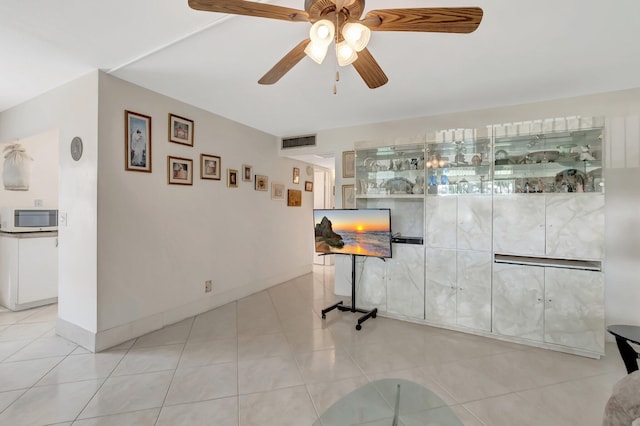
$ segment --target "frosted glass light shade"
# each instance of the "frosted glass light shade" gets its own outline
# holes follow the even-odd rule
[[[336,45],[336,54],[339,66],[346,66],[352,64],[358,57],[357,53],[346,41],[342,41]]]
[[[328,49],[328,45],[311,41],[307,46],[304,51],[306,55],[317,63],[321,64],[326,56]]]
[[[334,37],[335,32],[335,28],[334,24],[330,21],[326,19],[323,19],[318,21],[313,24],[310,30],[310,38],[313,43],[319,44],[323,44],[327,46],[330,44]]]
[[[350,22],[345,24],[342,29],[342,34],[346,42],[357,52],[362,51],[367,45],[370,39],[371,35],[371,30],[367,27],[359,23]]]

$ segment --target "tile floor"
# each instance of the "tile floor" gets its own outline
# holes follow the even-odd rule
[[[607,343],[607,357],[595,360],[378,317],[365,323],[360,331],[354,329],[356,314],[333,311],[323,321],[318,312],[337,298],[333,294],[333,269],[319,266],[309,274],[94,355],[55,334],[54,327],[57,309],[56,305],[20,312],[0,311],[0,425],[120,425],[309,426],[339,398],[370,381],[392,377],[408,379],[428,387],[449,404],[464,425],[600,425],[603,409],[614,383],[626,374],[614,343]]]

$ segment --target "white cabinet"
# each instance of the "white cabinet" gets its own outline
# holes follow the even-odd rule
[[[425,307],[424,302],[425,298],[424,271],[425,266],[424,255],[424,246],[420,245],[400,244],[393,244],[393,258],[387,259],[386,264],[387,286],[387,302],[386,311],[392,313],[418,319],[424,319],[424,313]]]
[[[553,268],[545,268],[545,323],[544,338],[545,342],[601,353],[604,353],[604,335],[605,331],[604,314],[604,282],[602,272]]]
[[[57,297],[58,275],[57,236],[42,237],[22,236],[1,236],[0,241],[0,302],[6,307],[13,310],[20,310],[55,302]]]
[[[425,198],[425,246],[435,248],[444,248],[455,249],[457,244],[457,198],[454,196],[429,196]]]
[[[542,341],[544,332],[544,267],[497,263],[493,267],[493,332],[505,336],[510,336],[538,341]]]
[[[456,325],[456,319],[457,272],[456,259],[456,250],[452,249],[427,248],[425,265],[427,271],[426,275],[425,298],[425,318],[430,321],[435,323]]]
[[[601,259],[604,254],[604,195],[597,193],[591,194],[546,196],[546,256],[570,259]]]
[[[491,331],[491,253],[478,251],[441,249],[427,249],[427,266],[425,299],[426,313],[426,319],[436,323],[459,326],[477,330]]]
[[[464,250],[491,251],[492,233],[492,197],[483,195],[457,195],[457,219],[456,242],[456,248]]]
[[[604,353],[604,289],[602,272],[560,268],[496,263],[493,269],[493,332],[502,335],[523,338],[590,352]]]
[[[581,259],[598,260],[603,257],[604,239],[604,196],[599,193],[582,194],[531,194],[496,196],[494,200],[493,222],[494,232],[494,252],[527,256],[542,256],[566,259]]]
[[[545,252],[545,200],[544,195],[530,194],[522,195],[498,196],[494,197],[493,206],[493,229],[494,249],[495,253],[504,253],[520,255],[543,256]]]
[[[473,251],[466,251],[458,250],[457,255],[457,299],[456,308],[457,324],[464,327],[480,330],[491,331],[491,252]]]

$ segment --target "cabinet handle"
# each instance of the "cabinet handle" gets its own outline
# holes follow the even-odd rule
[[[537,298],[538,303],[539,302],[542,302],[542,298]]]
[[[548,299],[548,302],[552,302],[552,299]]]

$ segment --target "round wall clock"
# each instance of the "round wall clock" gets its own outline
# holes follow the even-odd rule
[[[79,137],[74,137],[71,142],[70,148],[71,156],[73,160],[78,161],[82,157],[83,151],[83,146],[82,139]]]

